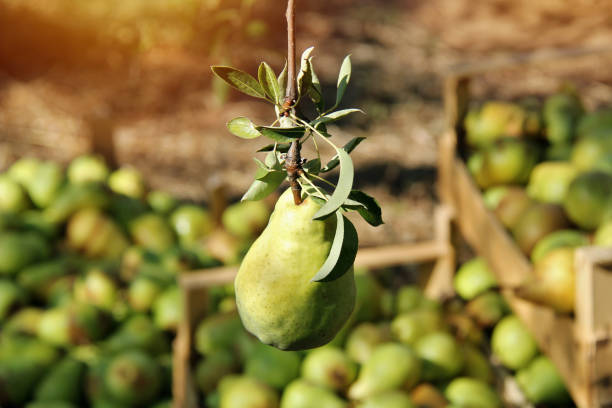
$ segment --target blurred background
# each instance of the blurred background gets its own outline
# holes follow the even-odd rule
[[[259,143],[236,139],[224,129],[227,119],[242,115],[269,122],[271,113],[264,104],[244,97],[214,81],[209,66],[213,64],[230,64],[252,73],[263,59],[279,71],[284,63],[286,45],[284,9],[278,2],[257,0],[92,0],[83,3],[69,0],[1,0],[0,5],[0,169],[6,168],[19,157],[32,154],[65,162],[94,148],[111,154],[118,164],[132,163],[145,174],[150,185],[190,199],[207,201],[211,182],[226,184],[230,196],[236,198],[248,187],[255,166],[251,158]],[[379,198],[384,205],[386,226],[374,229],[358,224],[364,245],[417,240],[429,235],[435,177],[436,137],[443,129],[440,73],[455,64],[511,52],[520,52],[549,47],[599,46],[608,43],[612,33],[611,14],[602,12],[602,1],[498,1],[474,2],[450,0],[416,1],[314,0],[298,3],[297,22],[298,51],[315,45],[316,68],[327,90],[332,92],[341,60],[348,52],[353,55],[354,75],[344,105],[362,107],[369,114],[341,124],[335,132],[341,140],[363,135],[371,138],[355,152],[358,186]],[[601,66],[602,81],[610,72]],[[512,89],[521,88],[520,79],[512,84]],[[91,146],[93,134],[99,146]]]

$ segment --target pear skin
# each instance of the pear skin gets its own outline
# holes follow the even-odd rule
[[[306,198],[299,206],[294,204],[291,191],[287,190],[279,199],[268,224],[261,236],[256,240],[244,258],[235,281],[236,300],[239,313],[245,328],[256,336],[264,343],[286,350],[308,349],[324,345],[333,339],[353,311],[356,291],[352,266],[335,280],[320,282],[311,281],[329,255],[336,227],[336,217],[330,217],[322,221],[311,219],[321,206],[310,198]]]

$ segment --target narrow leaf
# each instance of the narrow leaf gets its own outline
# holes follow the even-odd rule
[[[284,143],[288,143],[295,139],[301,138],[304,134],[305,129],[300,127],[287,128],[277,127],[266,127],[260,126],[255,128],[263,135],[278,142]]]
[[[351,153],[362,141],[366,139],[365,137],[356,137],[349,141],[342,149],[348,153]],[[327,164],[320,172],[328,172],[332,170],[340,164],[340,160],[336,154]]]
[[[282,98],[280,89],[276,75],[273,70],[266,62],[262,62],[259,67],[258,72],[258,76],[259,82],[267,95],[277,104],[279,104]]]
[[[235,135],[241,138],[246,139],[253,139],[261,136],[261,133],[257,130],[255,126],[251,121],[251,120],[245,117],[240,117],[233,119],[227,123],[227,127],[230,132]]]
[[[312,60],[309,60],[308,62],[310,66],[309,68],[311,73],[311,86],[308,90],[308,94],[310,98],[313,102],[319,114],[325,110],[325,104],[323,98],[322,87],[319,79],[316,73],[312,64]]]
[[[340,148],[336,148],[338,157],[340,162],[340,170],[339,179],[336,188],[325,205],[316,212],[312,219],[321,219],[331,214],[341,207],[344,202],[348,197],[352,188],[354,176],[354,169],[352,161],[346,150]]]
[[[270,152],[274,150],[276,145],[276,151],[279,152],[284,153],[288,152],[289,148],[290,148],[290,144],[286,143],[276,144],[273,143],[265,146],[256,151],[259,152]]]
[[[247,73],[231,67],[223,66],[213,66],[211,68],[214,73],[234,88],[248,95],[259,98],[265,99],[265,93],[262,87],[254,77]]]
[[[281,170],[281,166],[278,160],[277,154],[273,151],[271,151],[266,155],[265,160],[265,164],[268,168],[276,170]]]
[[[345,58],[341,66],[338,79],[337,88],[337,93],[335,107],[339,106],[340,103],[345,93],[347,87],[350,81],[352,69],[351,59],[349,54]]]
[[[315,47],[310,47],[303,52],[301,59],[300,70],[297,76],[297,89],[299,97],[306,93],[311,86],[312,82],[312,73],[310,69],[311,65],[309,62],[310,56]]]
[[[320,159],[317,158],[306,162],[303,166],[303,169],[310,173],[318,174],[320,171],[321,167],[321,163]]]
[[[287,62],[286,62],[284,67],[277,79],[278,84],[281,91],[282,93],[287,87]]]
[[[349,195],[349,199],[345,201],[343,207],[357,210],[364,220],[373,226],[377,226],[383,224],[384,222],[382,218],[382,211],[377,201],[371,196],[359,190],[352,190]]]
[[[267,176],[271,171],[265,164],[256,158],[253,158],[258,167],[256,171],[255,178],[257,180],[259,180]]]
[[[267,176],[260,180],[255,180],[251,185],[248,190],[244,195],[240,201],[255,201],[263,199],[276,190],[285,179],[286,173],[282,171],[272,171]]]
[[[350,269],[354,262],[358,248],[358,236],[354,226],[347,218],[342,215],[340,211],[336,211],[336,231],[330,252],[326,260],[317,273],[311,280],[314,282],[328,282],[339,278]]]
[[[360,109],[352,108],[350,109],[345,109],[329,113],[319,118],[311,123],[311,125],[316,127],[317,125],[322,124],[334,122],[353,113],[360,112],[358,113],[366,114]]]

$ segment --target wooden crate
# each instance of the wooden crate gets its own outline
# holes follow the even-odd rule
[[[463,132],[462,123],[470,101],[470,85],[473,80],[484,73],[522,66],[531,66],[543,63],[558,63],[567,59],[612,53],[608,50],[556,52],[507,59],[449,72],[445,82],[445,110],[449,127],[439,142],[439,192],[442,202],[453,208],[456,215],[455,220],[462,235],[475,250],[487,260],[498,279],[503,292],[511,307],[535,337],[542,351],[554,361],[575,401],[580,408],[595,407],[612,407],[612,306],[612,248],[592,247],[579,248],[576,252],[576,308],[574,317],[555,313],[552,309],[534,304],[515,297],[511,289],[532,273],[532,265],[491,211],[486,208],[480,192],[458,152],[463,148]]]
[[[370,268],[382,268],[413,263],[434,261],[433,268],[426,281],[425,292],[429,297],[442,298],[453,296],[452,278],[455,268],[455,255],[451,240],[451,219],[454,213],[447,206],[440,206],[435,210],[434,235],[433,240],[412,244],[405,244],[359,249],[354,266]],[[188,274],[181,277],[179,281],[184,297],[184,316],[174,343],[173,370],[173,408],[198,408],[198,398],[192,376],[193,350],[193,338],[197,325],[207,313],[206,309],[208,288],[233,282],[237,272],[238,267],[222,267]]]

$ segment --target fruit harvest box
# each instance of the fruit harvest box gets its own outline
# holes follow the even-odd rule
[[[491,211],[487,209],[481,193],[461,156],[465,148],[463,121],[474,93],[491,97],[482,82],[493,77],[507,84],[513,79],[520,81],[510,92],[511,97],[525,82],[557,87],[560,79],[552,79],[546,72],[547,68],[571,66],[566,61],[582,63],[586,67],[599,67],[603,58],[612,59],[612,50],[590,50],[554,51],[490,61],[484,64],[452,69],[447,75],[445,81],[445,110],[448,128],[439,142],[439,192],[442,202],[454,209],[456,222],[461,234],[475,250],[489,262],[511,307],[533,334],[542,350],[553,360],[564,379],[578,407],[612,407],[612,281],[612,247],[582,247],[577,249],[575,255],[576,302],[574,316],[561,314],[550,308],[520,299],[514,295],[514,288],[532,273],[532,264]],[[561,73],[560,77],[576,83],[588,76],[567,75],[567,71]]]
[[[359,249],[354,266],[375,269],[414,263],[433,262],[431,272],[422,277],[426,295],[433,298],[445,298],[453,294],[452,278],[455,268],[455,254],[451,239],[451,220],[453,216],[452,210],[445,206],[440,206],[435,209],[434,220],[434,236],[431,240],[418,243],[401,244]],[[184,309],[183,319],[173,346],[173,408],[197,408],[199,404],[193,376],[193,338],[197,325],[207,314],[207,300],[210,288],[233,282],[239,268],[230,266],[193,272],[182,276],[179,282],[183,293]]]

